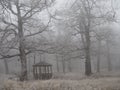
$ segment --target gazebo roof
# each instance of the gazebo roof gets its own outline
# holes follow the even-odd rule
[[[44,61],[42,61],[33,65],[34,66],[52,66],[52,64],[50,64]]]

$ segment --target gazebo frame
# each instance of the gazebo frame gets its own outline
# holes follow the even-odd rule
[[[48,63],[44,62],[40,62],[38,63],[33,65],[33,75],[36,80],[46,80],[52,78],[52,65]]]

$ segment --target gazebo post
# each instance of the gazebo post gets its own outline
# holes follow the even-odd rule
[[[47,68],[48,74],[49,72],[49,65]]]
[[[41,67],[39,67],[39,79],[41,79]]]
[[[49,66],[47,67],[48,77],[47,77],[49,80]]]
[[[36,77],[38,80],[38,71],[36,66]]]
[[[33,67],[33,75],[35,78],[35,67]]]
[[[44,67],[44,80],[46,76],[46,64]]]
[[[34,77],[36,80],[36,67],[34,67],[34,73],[35,77]]]
[[[52,66],[50,66],[50,72],[51,70],[50,74],[51,72],[50,77],[52,77]]]

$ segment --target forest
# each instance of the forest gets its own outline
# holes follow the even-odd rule
[[[120,1],[118,0],[0,0],[0,90],[120,90],[120,41],[119,43],[120,37]]]

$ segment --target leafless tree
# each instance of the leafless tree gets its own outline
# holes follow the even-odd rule
[[[5,12],[2,16],[2,22],[3,20],[4,24],[9,25],[12,29],[12,30],[15,34],[16,38],[17,36],[18,42],[18,49],[20,54],[17,55],[20,57],[21,63],[21,75],[20,80],[22,81],[27,80],[27,64],[26,53],[27,53],[25,45],[26,37],[28,37],[36,35],[41,33],[47,29],[48,25],[46,26],[45,27],[42,23],[43,27],[41,27],[36,25],[35,27],[36,27],[39,29],[35,31],[37,32],[31,31],[32,30],[36,28],[29,28],[25,25],[30,25],[30,24],[34,27],[34,26],[33,22],[30,21],[36,21],[35,19],[36,15],[40,13],[43,10],[49,7],[53,2],[53,0],[52,1],[50,0],[46,1],[48,0],[31,0],[27,1],[21,0],[6,0],[4,4],[2,4],[6,9],[7,10],[3,12]],[[25,30],[26,30],[31,33],[30,34],[26,34]],[[50,22],[49,20],[48,24]],[[30,31],[29,29],[31,29]],[[9,15],[11,16],[8,16]]]
[[[85,74],[88,76],[92,74],[91,65],[91,37],[92,37],[91,33],[95,33],[94,32],[97,26],[104,24],[107,22],[113,22],[114,20],[115,13],[112,8],[111,6],[110,8],[111,10],[106,9],[109,7],[102,8],[103,4],[103,3],[108,2],[110,1],[89,0],[75,0],[75,1],[72,5],[70,9],[71,10],[66,10],[66,13],[64,13],[61,15],[65,17],[68,18],[63,20],[67,22],[66,26],[67,25],[69,28],[69,29],[71,28],[76,31],[72,34],[76,36],[80,35],[80,40],[81,38],[82,44],[83,44],[82,49],[84,49],[85,65]]]

